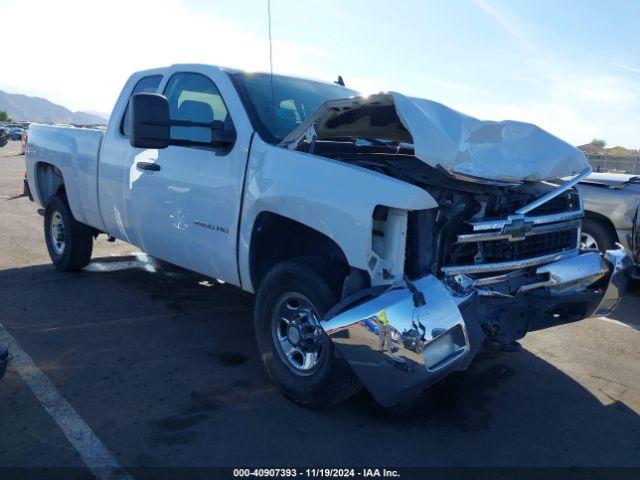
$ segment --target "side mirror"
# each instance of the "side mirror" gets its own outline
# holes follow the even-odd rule
[[[131,124],[130,143],[132,147],[163,149],[170,145],[185,146],[211,146],[219,148],[228,148],[234,145],[236,137],[235,129],[225,131],[224,122],[217,120],[209,122],[197,122],[189,120],[171,119],[170,117],[168,100],[165,96],[153,93],[138,93],[131,96],[129,102],[130,120]],[[211,129],[211,137],[209,141],[205,141],[171,138],[171,126],[188,128],[195,127]]]
[[[130,143],[132,147],[161,149],[170,146],[170,124],[169,105],[166,97],[162,95],[153,93],[138,93],[131,96],[129,103],[130,118],[131,124]]]

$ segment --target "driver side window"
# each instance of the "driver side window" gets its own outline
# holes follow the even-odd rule
[[[200,73],[175,73],[167,83],[164,94],[168,100],[171,119],[185,120],[208,123],[215,120],[223,122],[225,130],[233,131],[234,127],[225,104],[215,84],[207,77]],[[206,142],[211,141],[211,130],[204,127],[187,127],[171,126],[171,135],[173,139]]]
[[[152,75],[150,76],[144,77],[137,82],[132,91],[131,95],[138,93],[155,93],[162,79],[162,75]],[[125,113],[122,119],[120,127],[120,133],[127,137],[130,135],[130,114],[127,103],[125,107]]]

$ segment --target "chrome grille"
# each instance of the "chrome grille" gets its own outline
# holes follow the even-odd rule
[[[577,227],[568,229],[533,235],[526,237],[520,241],[514,241],[507,239],[494,240],[479,242],[479,252],[482,258],[483,262],[489,263],[514,261],[546,255],[553,253],[562,252],[576,248],[577,244],[578,232]]]
[[[552,199],[536,208],[530,212],[530,215],[536,216],[554,214],[564,212],[579,210],[579,202],[578,195],[576,192],[575,194],[561,195]]]
[[[583,215],[582,201],[577,192],[559,188],[556,197],[548,194],[544,203],[537,200],[532,204],[523,206],[505,218],[480,220],[470,222],[472,233],[465,233],[457,236],[457,244],[464,247],[467,256],[459,255],[460,263],[453,265],[447,265],[441,269],[447,274],[492,272],[510,270],[543,264],[558,258],[577,254],[579,249],[580,219]]]

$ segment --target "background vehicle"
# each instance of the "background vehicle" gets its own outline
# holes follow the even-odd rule
[[[21,140],[22,136],[25,132],[26,131],[22,128],[12,128],[10,131],[10,136],[11,140]]]
[[[379,335],[380,330],[379,326],[375,317],[371,317],[364,320],[364,324],[368,330],[369,329],[373,334]]]
[[[2,147],[6,145],[10,139],[10,134],[6,129],[2,128],[0,128],[0,147]]]
[[[101,232],[143,248],[149,255],[256,293],[255,326],[257,341],[267,371],[286,396],[308,406],[330,405],[351,395],[364,384],[381,404],[393,405],[452,372],[466,368],[486,340],[509,348],[528,331],[613,311],[625,288],[629,261],[625,251],[579,252],[579,230],[583,209],[573,186],[590,171],[582,152],[532,125],[510,122],[483,122],[433,102],[390,93],[363,98],[341,86],[288,77],[252,74],[203,65],[176,65],[133,74],[118,98],[106,130],[31,125],[27,155],[28,186],[35,201],[45,206],[44,234],[49,254],[58,270],[79,270],[90,262],[93,238]],[[398,346],[377,350],[378,336],[363,320],[374,318],[396,335]],[[419,331],[421,347],[407,348],[400,332]],[[568,183],[558,178],[574,176]]]
[[[640,240],[638,231],[640,196],[640,177],[628,174],[612,173],[592,173],[580,182],[578,188],[583,196],[585,215],[582,224],[582,235],[581,240],[583,249],[593,249],[603,252],[614,247],[617,241],[631,251],[637,264],[640,259]]]
[[[402,341],[404,346],[409,349],[417,353],[422,353],[423,343],[421,340],[421,334],[415,329],[411,329],[402,336]]]

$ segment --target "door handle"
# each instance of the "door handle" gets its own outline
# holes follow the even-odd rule
[[[159,171],[161,168],[158,164],[150,162],[139,162],[135,165],[138,170],[149,171]]]

